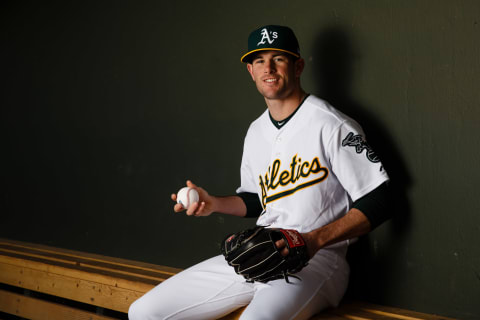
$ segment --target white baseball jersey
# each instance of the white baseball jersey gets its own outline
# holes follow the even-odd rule
[[[309,96],[289,121],[279,129],[271,122],[267,111],[251,124],[246,137],[241,169],[241,187],[236,191],[258,193],[265,210],[256,224],[296,229],[300,232],[306,232],[331,222],[346,213],[352,202],[375,188],[388,179],[378,159],[363,138],[363,133],[357,124],[318,98]],[[202,262],[164,281],[132,304],[129,310],[129,320],[158,319],[217,319],[244,305],[248,305],[240,319],[307,319],[325,308],[338,305],[348,286],[349,267],[345,257],[347,249],[345,241],[328,248],[323,248],[316,253],[305,267],[290,280],[293,284],[280,279],[265,284],[260,282],[248,283],[227,264],[224,257],[220,255]]]
[[[279,129],[273,124],[267,110],[250,125],[245,140],[241,168],[241,185],[236,192],[246,192],[257,193],[263,206],[264,211],[257,221],[257,225],[295,229],[301,232],[307,232],[325,225],[341,217],[349,210],[352,203],[388,180],[388,176],[378,158],[365,140],[363,131],[356,122],[317,97],[310,95],[286,124]]]

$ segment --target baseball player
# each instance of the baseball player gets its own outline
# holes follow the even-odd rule
[[[301,87],[300,80],[304,65],[296,38],[291,28],[269,24],[254,31],[249,36],[247,53],[241,57],[256,87],[265,100],[267,108],[250,126],[245,138],[241,169],[241,184],[234,196],[216,197],[187,180],[187,186],[197,189],[200,199],[186,210],[188,216],[207,216],[214,212],[244,217],[258,217],[256,224],[265,227],[295,229],[304,237],[310,259],[308,265],[287,282],[283,278],[264,283],[247,281],[229,266],[222,255],[211,258],[185,270],[165,281],[133,303],[129,311],[129,319],[213,319],[221,317],[242,306],[247,306],[240,319],[306,319],[326,308],[338,305],[348,285],[349,267],[345,258],[349,241],[375,228],[390,216],[387,208],[388,176],[378,158],[366,141],[361,127],[353,120],[319,98],[306,93]],[[282,254],[289,254],[283,239],[275,243]],[[173,209],[178,212],[185,210],[177,203]]]

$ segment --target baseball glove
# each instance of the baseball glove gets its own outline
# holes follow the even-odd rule
[[[255,227],[227,236],[223,242],[221,250],[226,260],[230,266],[234,267],[236,273],[243,276],[249,282],[257,281],[262,282],[283,278],[288,282],[291,275],[298,272],[307,265],[309,258],[304,240],[298,231],[287,229],[280,229],[259,227]],[[274,243],[282,238],[284,239],[289,252],[288,256],[283,256]]]

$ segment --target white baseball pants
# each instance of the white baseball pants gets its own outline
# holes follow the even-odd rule
[[[306,319],[328,307],[338,305],[347,288],[349,273],[349,268],[345,258],[347,247],[343,247],[332,249],[322,249],[312,258],[307,266],[295,275],[300,279],[289,277],[290,284],[283,279],[271,281],[265,284],[261,283],[247,283],[243,277],[236,274],[233,268],[228,265],[223,256],[217,256],[202,262],[179,273],[163,282],[140,298],[131,305],[128,316],[130,320],[200,319],[217,319],[243,306],[248,305],[241,316],[240,320],[250,320],[271,319],[275,320],[290,319]]]

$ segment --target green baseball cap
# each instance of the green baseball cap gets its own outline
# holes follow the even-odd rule
[[[252,54],[258,51],[269,50],[276,50],[288,53],[298,58],[300,57],[300,50],[298,42],[293,30],[286,26],[272,25],[267,25],[255,30],[249,35],[248,42],[248,52],[241,57],[241,62],[247,63],[251,63]]]

